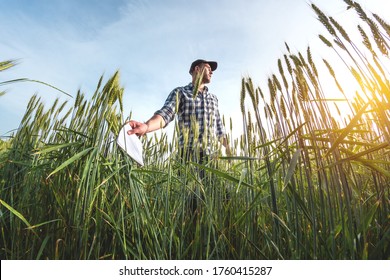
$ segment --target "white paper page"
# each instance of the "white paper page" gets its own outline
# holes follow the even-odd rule
[[[132,128],[129,124],[125,124],[121,129],[117,138],[117,144],[132,158],[138,163],[142,166],[144,165],[143,158],[143,149],[142,144],[138,137],[134,134],[133,135],[129,135],[128,136],[127,131],[132,130]]]

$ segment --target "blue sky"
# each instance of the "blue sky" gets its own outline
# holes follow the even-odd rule
[[[74,95],[79,89],[88,96],[92,94],[101,75],[108,79],[117,69],[121,74],[121,82],[125,89],[125,109],[133,114],[134,119],[145,121],[162,106],[168,93],[177,86],[186,85],[190,80],[188,69],[191,62],[199,57],[218,61],[219,66],[209,87],[219,97],[220,113],[237,121],[237,126],[241,124],[239,102],[241,80],[242,76],[251,76],[257,85],[264,84],[268,76],[276,71],[277,59],[284,55],[286,41],[293,51],[305,51],[309,44],[313,52],[322,55],[318,34],[327,34],[311,10],[309,0],[200,0],[196,1],[186,0],[106,0],[0,0],[0,60],[17,59],[19,63],[16,67],[0,73],[0,81],[22,78],[41,80]],[[60,96],[65,100],[69,98],[53,90],[38,84],[24,83],[2,86],[0,90],[7,90],[6,94],[0,97],[0,137],[10,135],[10,131],[17,128],[29,99],[34,93],[38,93],[49,107],[54,98]],[[313,0],[315,4],[341,22],[354,12],[346,10],[346,4],[341,0]],[[360,0],[362,6],[386,18],[390,18],[388,0]]]

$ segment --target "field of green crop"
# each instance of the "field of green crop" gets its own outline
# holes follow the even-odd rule
[[[389,73],[390,27],[380,16],[366,12],[354,1],[344,1],[357,12],[359,37],[353,39],[334,18],[326,15],[312,3],[312,8],[327,32],[318,38],[337,53],[344,68],[360,87],[351,100],[345,96],[350,93],[327,60],[313,61],[311,48],[294,54],[288,47],[285,55],[277,61],[279,72],[271,75],[263,88],[255,86],[249,77],[242,78],[241,107],[244,132],[240,138],[229,140],[235,157],[216,157],[208,164],[183,163],[177,158],[178,149],[177,142],[167,136],[143,138],[145,166],[139,167],[115,145],[115,137],[128,116],[122,102],[124,90],[116,73],[104,83],[101,77],[91,100],[79,91],[71,102],[57,102],[46,108],[38,95],[32,97],[18,129],[11,138],[0,142],[0,259],[155,259],[390,259],[390,86]],[[338,101],[327,99],[327,88],[323,83],[324,77],[331,77],[342,103],[347,105],[351,113],[340,121],[336,119]],[[0,64],[0,70],[6,70],[14,62],[8,61]],[[189,210],[194,197],[197,202],[196,212]],[[226,126],[232,135],[232,120],[226,120]],[[205,170],[205,178],[199,178],[199,170]]]

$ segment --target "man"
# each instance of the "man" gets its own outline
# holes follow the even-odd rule
[[[129,135],[134,134],[141,136],[167,126],[177,114],[179,130],[179,144],[182,159],[190,160],[195,160],[202,163],[214,153],[214,140],[218,139],[226,149],[226,153],[230,155],[230,150],[228,145],[224,127],[219,113],[217,97],[210,93],[206,84],[210,83],[213,72],[217,69],[217,62],[198,59],[193,62],[190,67],[189,72],[192,77],[192,82],[185,86],[175,88],[168,96],[163,107],[155,113],[148,121],[144,123],[132,120],[128,122],[132,128],[128,133]]]

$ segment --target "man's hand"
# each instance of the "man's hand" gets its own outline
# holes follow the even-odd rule
[[[145,123],[132,120],[131,120],[127,122],[132,128],[132,130],[127,131],[127,134],[130,135],[135,134],[140,137],[141,136],[145,135],[147,133],[155,131],[165,126],[165,121],[160,115],[156,114]]]
[[[129,135],[135,134],[140,137],[141,136],[145,135],[148,131],[148,125],[145,123],[132,120],[128,121],[130,122],[126,122],[132,127],[132,130],[128,130],[127,133]]]

